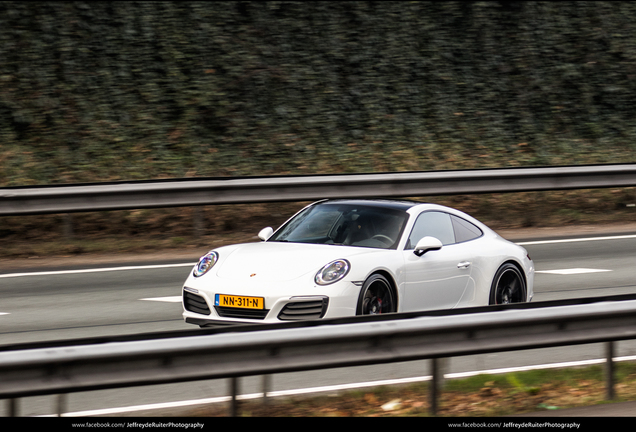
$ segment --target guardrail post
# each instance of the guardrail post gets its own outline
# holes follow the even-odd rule
[[[204,216],[205,214],[202,207],[196,206],[193,209],[192,216],[193,228],[196,239],[200,239],[204,235],[205,231],[204,226]]]
[[[7,400],[8,404],[8,416],[11,417],[17,417],[19,409],[18,404],[18,400],[14,398]]]
[[[605,343],[605,350],[606,356],[605,369],[606,391],[606,400],[613,400],[615,397],[614,379],[615,371],[615,365],[613,361],[614,353],[614,341],[609,341]]]
[[[239,409],[237,395],[238,395],[239,387],[238,377],[231,377],[230,380],[231,402],[230,405],[230,417],[237,417]]]
[[[263,375],[262,378],[262,383],[263,403],[265,405],[269,403],[268,394],[271,384],[271,376],[269,375]]]
[[[56,409],[58,417],[62,417],[62,415],[66,409],[67,394],[59,394],[57,398],[56,405]]]
[[[73,220],[72,214],[67,213],[63,215],[63,233],[64,237],[68,240],[72,239],[74,237],[74,233]]]
[[[431,358],[431,381],[429,389],[430,414],[434,416],[437,415],[438,404],[439,380],[440,367],[439,366],[439,358]]]

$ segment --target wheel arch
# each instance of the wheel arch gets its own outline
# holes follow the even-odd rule
[[[400,301],[398,293],[397,284],[394,277],[389,271],[383,269],[379,269],[370,273],[365,280],[373,276],[374,275],[379,274],[385,277],[388,281],[390,285],[390,288],[395,299],[395,308],[396,312],[399,311],[399,307]]]
[[[505,261],[498,267],[500,267],[508,263],[514,265],[518,269],[522,276],[524,280],[524,284],[526,288],[526,292],[527,290],[527,285],[528,281],[527,280],[527,276],[524,268],[517,260],[513,259],[509,259]],[[527,291],[526,294],[527,296]]]
[[[525,301],[527,301],[528,293],[528,282],[526,273],[524,268],[516,259],[510,258],[501,263],[497,268],[492,278],[491,283],[489,294],[488,293],[489,304],[491,304],[490,301],[493,295],[493,291],[496,287],[495,286],[497,275],[502,267],[509,264],[515,267],[521,275],[523,279],[523,285]]]

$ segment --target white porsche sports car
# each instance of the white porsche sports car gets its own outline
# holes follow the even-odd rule
[[[203,255],[183,285],[183,316],[186,322],[201,326],[244,323],[267,323],[373,314],[432,310],[531,301],[533,294],[534,266],[525,249],[502,238],[479,221],[460,211],[439,205],[395,200],[340,200],[319,201],[304,208],[276,230],[265,228],[258,234],[262,241],[221,247]]]

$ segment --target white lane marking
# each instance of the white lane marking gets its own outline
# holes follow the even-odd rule
[[[20,273],[4,274],[0,274],[0,278],[8,278],[34,276],[44,276],[53,275],[74,274],[89,273],[113,271],[138,270],[149,269],[182,267],[195,265],[195,263],[182,263],[178,264],[159,265],[137,266],[133,266],[110,268],[100,268],[76,270],[41,272]],[[598,269],[562,269],[560,270],[536,271],[536,273],[572,274],[584,273],[603,272],[610,271],[612,270]],[[150,299],[141,299],[144,300],[152,300]],[[170,300],[162,300],[166,302]]]
[[[229,396],[151,404],[114,408],[82,411],[61,414],[66,417],[99,416],[157,409],[165,409],[188,406],[226,402],[230,400]],[[419,382],[431,380],[431,376],[420,376],[416,377],[345,384],[270,392],[266,393],[268,397],[279,397],[324,392],[347,390],[362,388]],[[562,368],[583,366],[606,363],[606,359],[592,359],[586,360],[535,365],[455,373],[445,374],[446,379],[464,378],[484,374],[501,374],[533,370]],[[263,393],[253,393],[236,396],[240,400],[249,400],[263,397]],[[613,357],[613,362],[630,361],[636,360],[636,356]],[[43,415],[42,417],[52,417],[57,415]]]
[[[169,302],[172,303],[181,302],[183,297],[179,296],[167,296],[167,297],[147,298],[143,298],[139,300],[146,301]]]
[[[110,268],[96,268],[76,270],[53,271],[43,272],[16,273],[6,274],[1,274],[0,278],[24,277],[27,276],[45,276],[52,275],[75,274],[99,272],[118,271],[133,270],[154,269],[193,266],[197,263],[179,263],[177,264],[154,265],[138,266],[112,267]]]
[[[562,243],[577,242],[596,241],[609,240],[628,239],[632,239],[636,238],[636,235],[620,235],[618,236],[597,237],[568,239],[552,240],[533,241],[525,242],[518,242],[517,244],[522,246],[529,245],[549,244]]]
[[[571,268],[569,269],[562,269],[535,271],[535,273],[554,274],[564,275],[585,274],[590,273],[605,272],[609,272],[613,270],[601,269],[575,268]]]
[[[8,313],[0,312],[0,315],[7,315],[11,313]]]

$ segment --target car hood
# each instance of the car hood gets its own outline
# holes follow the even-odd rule
[[[342,258],[350,258],[354,256],[387,251],[380,249],[362,248],[345,246],[274,242],[262,242],[237,245],[228,250],[218,249],[220,257],[216,272],[217,277],[225,279],[240,280],[250,279],[284,281],[295,279],[308,273],[312,276],[325,265],[334,260]]]

